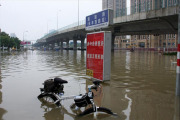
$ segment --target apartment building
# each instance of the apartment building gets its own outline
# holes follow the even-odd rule
[[[118,17],[122,16],[127,15],[127,8],[126,10],[127,5],[127,1],[125,0],[102,0],[102,8],[103,10],[108,9],[112,9],[114,12],[114,17]]]
[[[114,7],[114,0],[102,0],[102,10],[108,9],[112,9],[113,11]]]
[[[131,35],[130,38],[123,36],[117,36],[115,39],[115,43],[117,48],[133,48],[131,47],[138,48],[151,48],[155,49],[160,48],[177,48],[177,40],[178,42],[177,34],[167,34],[163,35],[156,36],[152,35]]]

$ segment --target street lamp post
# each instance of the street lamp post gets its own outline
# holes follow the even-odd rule
[[[58,17],[58,12],[62,11],[60,10],[58,11],[57,12],[57,31],[58,29],[58,20],[59,22]]]
[[[24,41],[24,34],[29,31],[24,31],[23,34],[23,43]]]
[[[48,21],[47,24],[47,35],[49,33],[48,30]]]
[[[78,1],[78,27],[79,25],[79,0]]]
[[[47,35],[49,32],[49,24],[50,20],[48,20],[47,23]]]
[[[0,36],[0,52],[1,50],[1,34]],[[0,35],[1,33],[1,28],[0,30]],[[3,52],[4,50],[4,45],[3,47]],[[1,3],[0,5],[1,7]]]
[[[1,27],[0,29],[0,52],[1,50]],[[1,7],[1,3],[0,5]]]
[[[23,34],[23,43],[24,41],[24,34],[29,31],[24,31]],[[23,44],[23,50],[24,48],[24,42]]]
[[[0,29],[0,52],[1,50],[1,27]]]

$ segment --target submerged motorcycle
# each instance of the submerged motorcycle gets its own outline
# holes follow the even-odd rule
[[[53,78],[55,79],[51,79],[44,81],[43,85],[45,86],[42,88],[40,88],[41,93],[38,97],[39,100],[43,99],[44,100],[50,103],[52,103],[58,106],[61,106],[61,101],[64,100],[70,99],[74,99],[74,103],[70,106],[71,109],[78,110],[83,107],[91,106],[90,108],[86,109],[82,112],[77,115],[78,116],[83,116],[91,113],[98,112],[102,112],[107,114],[114,115],[116,116],[117,115],[110,110],[110,109],[103,107],[98,107],[95,103],[93,99],[94,98],[94,94],[93,94],[92,90],[96,90],[96,92],[98,88],[101,88],[100,83],[100,81],[93,81],[93,83],[92,85],[88,85],[88,92],[83,95],[82,94],[78,95],[64,96],[64,84],[66,84],[69,82],[60,78]]]

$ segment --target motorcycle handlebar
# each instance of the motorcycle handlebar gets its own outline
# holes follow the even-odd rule
[[[96,80],[92,82],[94,83],[93,84],[97,86],[99,86],[101,82],[102,81]]]

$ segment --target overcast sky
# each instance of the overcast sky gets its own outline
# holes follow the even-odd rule
[[[0,26],[1,30],[9,34],[11,33],[15,33],[18,38],[22,40],[23,40],[23,32],[24,34],[24,39],[27,40],[31,40],[34,42],[38,39],[44,36],[45,33],[47,33],[47,30],[57,29],[57,15],[58,17],[58,27],[60,28],[76,22],[78,21],[78,0],[0,0]],[[85,17],[91,14],[98,12],[102,10],[102,0],[79,0],[79,20],[85,20]],[[29,31],[27,32],[24,31]]]

